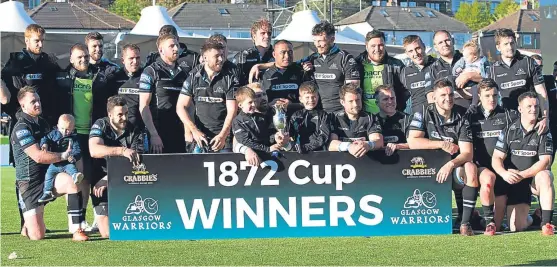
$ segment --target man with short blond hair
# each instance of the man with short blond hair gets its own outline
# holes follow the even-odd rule
[[[273,48],[271,44],[273,28],[269,20],[262,18],[253,23],[250,31],[253,42],[253,46],[247,49],[241,51],[236,54],[233,61],[238,66],[239,74],[239,81],[240,85],[244,85],[248,84],[248,76],[251,69],[254,65],[261,63],[265,63],[273,61]]]
[[[431,74],[431,67],[435,60],[433,57],[427,55],[425,49],[425,45],[419,36],[415,35],[408,35],[403,40],[403,44],[406,54],[411,61],[409,65],[402,69],[400,76],[400,79],[406,91],[404,95],[406,103],[405,113],[411,114],[423,110],[421,109],[433,100],[431,98],[433,94],[431,89],[432,85]]]

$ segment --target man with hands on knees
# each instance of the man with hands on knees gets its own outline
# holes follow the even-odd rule
[[[145,128],[139,128],[129,123],[127,119],[128,111],[127,104],[124,98],[120,96],[113,96],[108,99],[107,107],[108,117],[98,119],[93,125],[89,137],[89,144],[91,157],[95,159],[92,181],[92,199],[96,218],[101,236],[105,238],[109,238],[108,203],[108,192],[106,191],[108,184],[108,180],[105,158],[111,156],[122,156],[128,158],[135,167],[140,163],[139,154],[147,153],[149,144],[145,143],[146,133]]]
[[[378,150],[383,148],[383,137],[381,133],[381,127],[374,116],[367,113],[362,110],[362,91],[356,84],[346,84],[341,87],[340,93],[340,102],[344,110],[334,114],[332,130],[330,136],[329,151],[348,152],[356,158],[364,157],[370,150]]]
[[[469,123],[465,115],[465,109],[454,104],[454,92],[451,82],[446,79],[440,79],[435,82],[433,88],[433,103],[423,107],[421,112],[415,112],[409,127],[408,142],[410,149],[441,149],[450,154],[452,159],[439,169],[436,182],[443,183],[450,177],[454,178],[453,185],[459,209],[459,215],[462,219],[460,227],[460,234],[468,236],[473,235],[472,229],[469,222],[476,202],[478,185],[477,168],[473,162],[473,154],[472,135]],[[461,190],[463,202],[459,201],[458,194]]]
[[[495,146],[495,151],[493,152],[492,165],[495,172],[501,176],[505,182],[499,184],[507,194],[507,214],[511,231],[521,231],[526,229],[530,224],[527,219],[531,200],[531,194],[538,195],[541,209],[541,223],[542,235],[554,235],[554,227],[551,223],[555,195],[553,181],[553,175],[549,169],[551,164],[551,158],[553,150],[553,145],[551,133],[539,133],[536,128],[539,121],[540,100],[535,92],[526,92],[520,95],[518,99],[520,118],[508,126],[500,136]]]

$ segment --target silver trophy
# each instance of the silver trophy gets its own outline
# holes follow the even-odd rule
[[[278,103],[274,105],[275,113],[273,117],[273,123],[278,132],[282,134],[283,135],[288,132],[288,123],[285,106]],[[283,148],[288,151],[291,149],[291,145],[289,141]]]

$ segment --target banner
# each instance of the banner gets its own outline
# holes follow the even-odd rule
[[[408,150],[399,152],[388,158],[383,151],[358,159],[347,153],[323,152],[305,154],[285,153],[282,159],[267,158],[259,168],[249,166],[241,154],[192,154],[142,155],[142,164],[134,169],[125,157],[108,158],[110,238],[114,240],[181,240],[240,238],[360,236],[447,234],[452,233],[451,179],[441,185],[435,181],[436,172],[451,158],[444,151]]]

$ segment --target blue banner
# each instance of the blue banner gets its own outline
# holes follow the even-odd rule
[[[140,166],[133,168],[126,158],[118,157],[108,158],[110,239],[115,240],[180,240],[244,238],[297,237],[355,236],[446,234],[452,233],[451,180],[440,185],[435,180],[436,172],[451,158],[444,151],[406,150],[387,158],[382,151],[357,159],[347,153],[323,152],[305,154],[287,153],[280,159],[267,158],[259,168],[249,166],[241,154],[194,154],[144,155]]]

